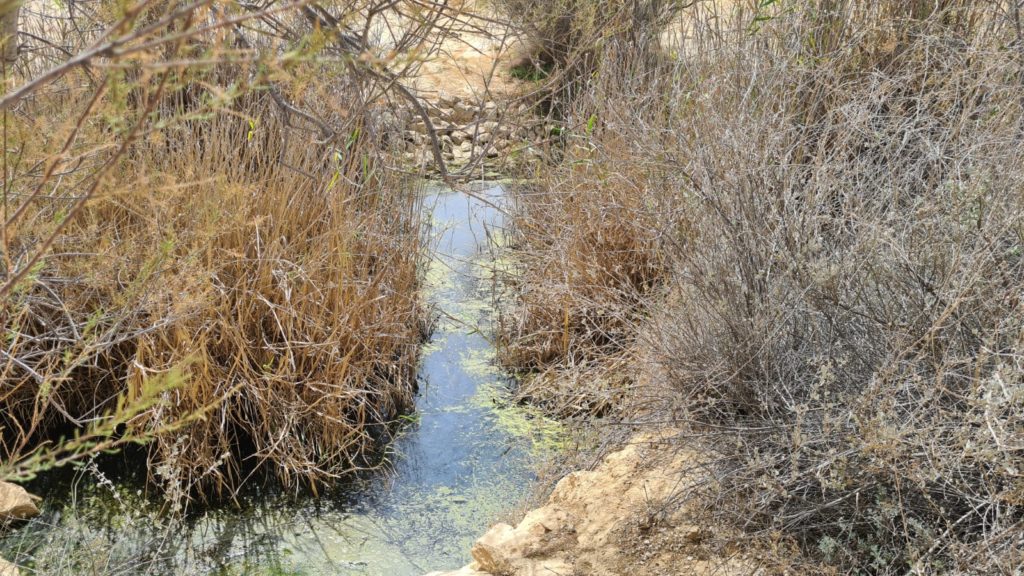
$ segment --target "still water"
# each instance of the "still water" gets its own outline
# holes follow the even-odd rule
[[[315,499],[252,491],[244,495],[241,507],[222,507],[179,521],[159,512],[159,503],[144,498],[137,482],[125,482],[94,471],[31,487],[45,497],[44,515],[0,541],[0,556],[44,574],[379,575],[413,575],[465,565],[471,544],[492,522],[524,500],[532,486],[535,461],[559,444],[560,430],[527,408],[512,405],[506,400],[511,382],[495,365],[495,351],[489,339],[492,312],[491,277],[499,261],[488,248],[501,243],[501,214],[489,204],[502,202],[501,187],[478,188],[474,197],[444,189],[432,189],[424,200],[436,234],[436,249],[425,275],[424,296],[438,311],[437,327],[422,353],[417,409],[390,450],[390,469]]]

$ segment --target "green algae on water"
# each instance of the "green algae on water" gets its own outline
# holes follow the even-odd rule
[[[501,382],[493,382],[480,385],[471,402],[475,405],[490,407],[498,426],[510,437],[528,440],[531,455],[536,459],[544,459],[567,449],[570,438],[569,432],[565,425],[544,415],[540,409],[529,405],[515,402],[507,386]]]

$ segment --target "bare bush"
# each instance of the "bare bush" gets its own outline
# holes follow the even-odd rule
[[[612,369],[595,381],[592,369],[610,358],[623,358],[630,350],[640,307],[664,271],[656,248],[657,244],[654,224],[634,181],[617,175],[597,183],[587,167],[582,167],[535,189],[528,188],[514,192],[519,210],[509,238],[519,259],[516,274],[505,281],[508,305],[501,315],[501,360],[511,366],[543,374],[525,380],[521,393],[563,415],[602,412],[621,398],[623,378]],[[573,385],[562,372],[543,373],[554,366],[563,369],[570,366],[590,374],[586,386]]]
[[[531,63],[517,73],[526,78],[544,79],[543,85],[537,92],[545,112],[554,112],[556,116],[565,115],[574,108],[574,103],[587,88],[588,80],[599,73],[605,48],[611,45],[628,45],[638,60],[650,63],[659,46],[661,30],[685,4],[652,0],[629,2],[617,0],[500,0],[499,7],[524,43]]]
[[[550,196],[572,197],[558,186],[570,176],[596,206],[559,213],[542,228],[566,245],[606,233],[634,237],[593,217],[601,208],[620,215],[621,191],[605,183],[627,181],[642,214],[657,242],[633,245],[647,253],[630,261],[664,262],[667,271],[633,316],[650,315],[631,326],[667,374],[660,393],[679,409],[673,418],[718,456],[715,481],[707,491],[706,521],[727,523],[765,540],[796,542],[808,561],[833,565],[845,573],[1012,573],[1021,566],[1024,478],[1022,308],[1024,219],[1020,23],[1015,3],[822,1],[735,6],[704,2],[686,14],[675,65],[640,75],[628,47],[605,46],[602,73],[591,81],[574,117],[600,116],[600,126],[590,134],[579,128],[561,169],[520,213],[528,230]],[[534,302],[549,302],[544,290],[578,303],[589,299],[586,284],[570,285],[539,274]],[[533,338],[557,332],[561,323],[535,303],[520,318],[539,320]],[[524,259],[562,271],[561,259],[533,249]],[[591,256],[592,263],[618,261],[612,250]],[[629,291],[628,281],[608,289]],[[526,271],[548,269],[533,262]]]

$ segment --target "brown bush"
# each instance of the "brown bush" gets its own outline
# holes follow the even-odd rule
[[[228,27],[224,35],[197,33],[178,46],[160,40],[192,29],[185,16],[147,37],[125,41],[125,50],[149,42],[157,47],[92,70],[72,68],[5,111],[4,140],[19,156],[9,161],[4,214],[20,211],[5,230],[3,280],[6,289],[0,313],[6,336],[0,368],[0,427],[5,463],[17,463],[45,441],[117,420],[119,437],[149,440],[149,472],[173,498],[229,494],[255,471],[270,473],[288,487],[313,486],[377,462],[371,455],[386,438],[399,412],[410,407],[423,316],[416,292],[424,229],[416,185],[409,176],[388,167],[388,135],[401,129],[384,121],[389,76],[344,64],[344,53],[273,55],[276,39]],[[86,45],[105,27],[82,25],[86,37],[30,19],[26,28]],[[45,51],[18,64],[32,78],[53,64]],[[156,3],[140,22],[160,22],[169,8]],[[215,31],[225,15],[212,11],[204,22]],[[276,17],[301,30],[301,14]]]
[[[608,358],[620,358],[632,348],[640,307],[664,271],[657,252],[654,224],[644,206],[635,181],[614,175],[596,182],[591,168],[580,164],[579,168],[543,182],[539,187],[516,191],[516,223],[509,237],[518,259],[515,275],[506,281],[508,305],[501,315],[501,360],[511,366],[540,374],[554,366],[576,368],[592,374],[598,364],[608,369]],[[605,411],[622,393],[623,378],[613,370],[598,378],[603,385],[580,388],[565,378],[565,373],[552,373],[527,379],[521,391],[532,400],[564,415]]]
[[[558,230],[564,245],[594,237],[602,210],[632,221],[654,221],[642,261],[665,262],[664,286],[639,302],[651,318],[621,330],[643,341],[667,376],[651,393],[666,395],[703,449],[717,454],[715,482],[707,486],[707,521],[739,527],[753,537],[795,541],[810,562],[830,564],[847,573],[1011,573],[1022,563],[1024,401],[1022,309],[1024,218],[1020,30],[1016,8],[1004,3],[860,3],[837,1],[776,3],[758,11],[706,2],[687,13],[674,67],[641,76],[626,47],[606,46],[603,67],[573,114],[600,116],[599,129],[573,133],[578,142],[559,171],[563,181],[583,161],[591,170],[567,192],[552,185],[526,199],[532,205],[589,186],[591,207],[561,212],[545,229]],[[605,182],[628,177],[642,218],[630,218]],[[538,319],[539,342],[560,328],[553,315],[536,305],[519,317]],[[588,288],[548,281],[540,285],[586,302]],[[526,272],[544,269],[528,249]],[[528,228],[537,216],[528,208],[520,212]],[[559,268],[555,250],[543,261]],[[607,289],[629,291],[627,281]]]

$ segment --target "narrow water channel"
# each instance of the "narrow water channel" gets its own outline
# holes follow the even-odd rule
[[[436,309],[440,320],[423,353],[417,411],[392,447],[391,470],[317,498],[298,499],[274,494],[248,494],[241,506],[207,511],[182,525],[159,513],[157,503],[145,499],[138,489],[98,480],[94,472],[61,484],[62,495],[48,494],[45,486],[37,488],[47,500],[43,516],[0,541],[0,556],[48,574],[413,575],[465,565],[471,544],[487,525],[520,503],[531,488],[535,458],[558,443],[559,430],[525,409],[506,402],[510,381],[494,364],[495,351],[488,337],[492,312],[489,277],[496,263],[486,248],[489,235],[500,234],[500,214],[487,203],[501,203],[501,187],[489,187],[476,192],[488,202],[445,189],[432,189],[424,201],[435,229],[437,248],[426,275],[425,297]]]

